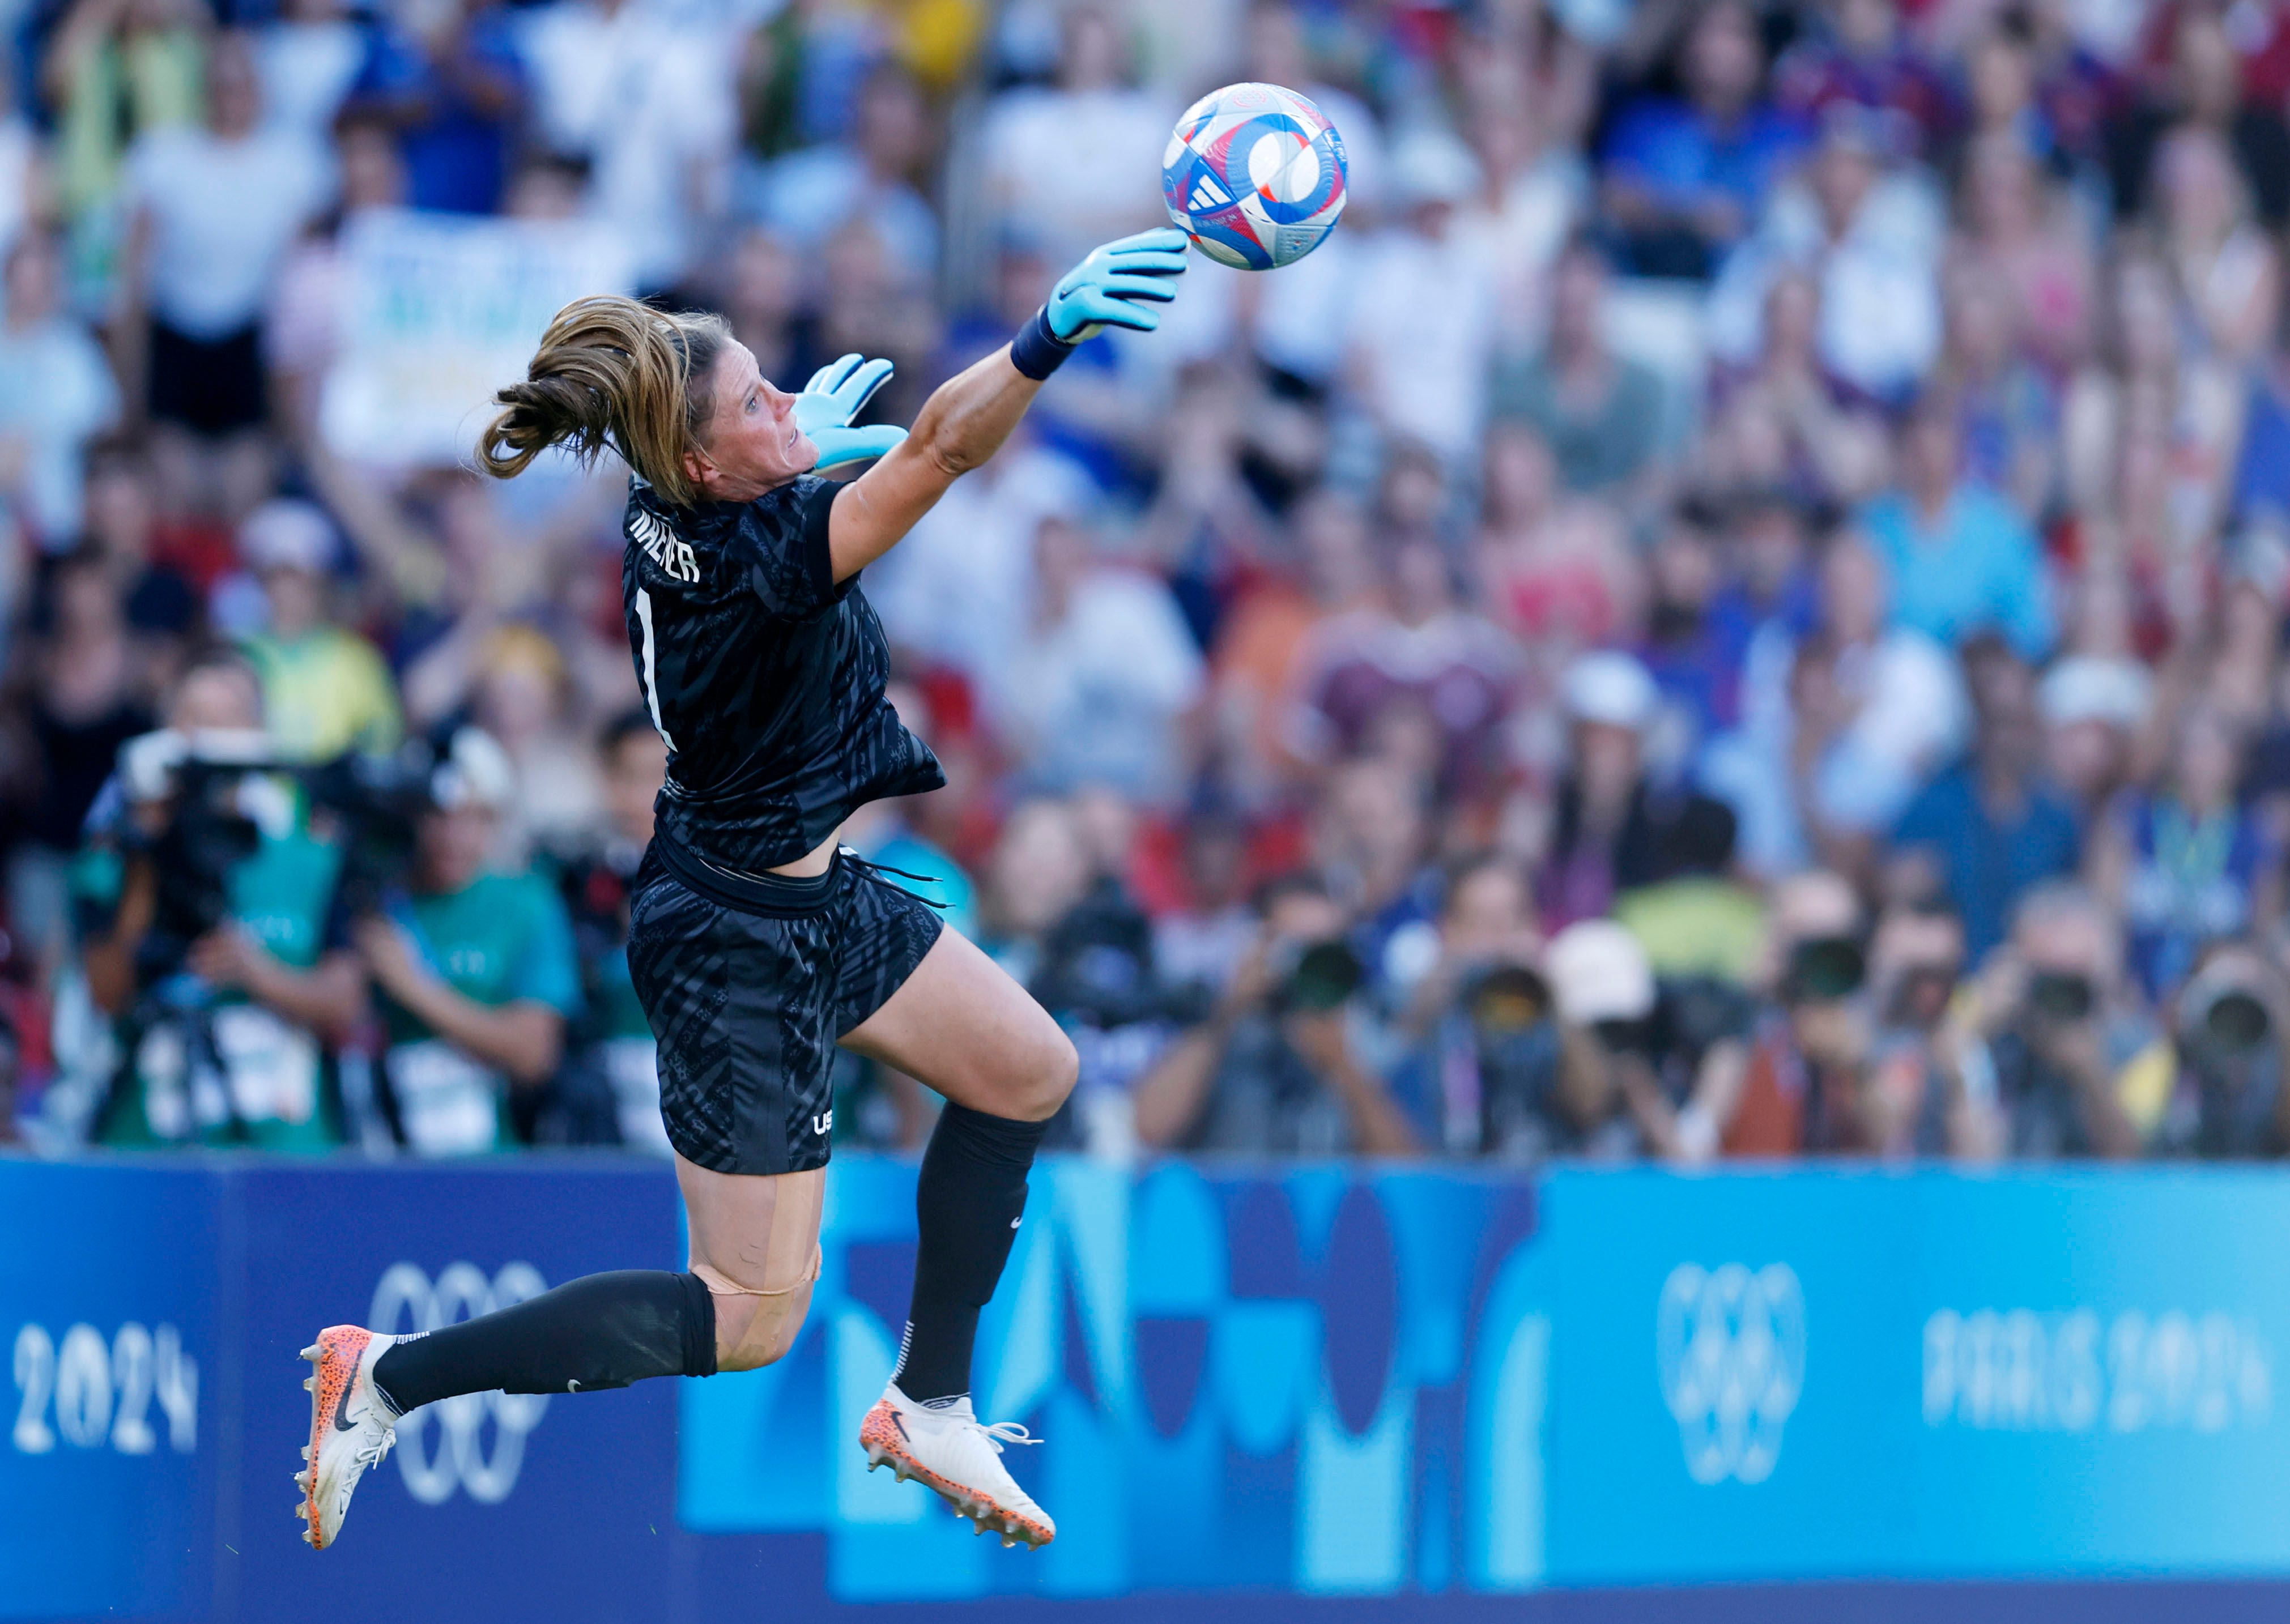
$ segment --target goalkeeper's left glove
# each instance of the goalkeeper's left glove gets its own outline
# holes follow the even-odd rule
[[[855,353],[846,355],[816,372],[796,398],[794,412],[797,427],[819,449],[813,472],[878,458],[903,442],[907,431],[893,425],[851,426],[851,420],[893,372],[889,359],[865,360]]]

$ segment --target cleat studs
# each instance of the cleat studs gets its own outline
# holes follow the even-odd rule
[[[1019,1542],[1012,1536],[1006,1533],[1003,1536],[1002,1542],[1004,1548],[1007,1548]]]
[[[314,1390],[315,1378],[311,1377],[304,1380],[301,1385],[306,1391]]]
[[[322,1348],[316,1343],[301,1350],[299,1356],[305,1360],[316,1364],[322,1356]]]
[[[307,1462],[310,1457],[310,1447],[305,1444],[300,1451],[301,1458]]]

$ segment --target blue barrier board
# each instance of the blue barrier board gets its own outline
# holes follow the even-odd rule
[[[1307,1617],[1425,1620],[1577,1616],[1568,1597],[1612,1592],[1614,1618],[1814,1617],[1847,1594],[1854,1618],[1975,1618],[1934,1597],[2001,1596],[1999,1616],[2070,1615],[2108,1592],[2060,1581],[2213,1580],[2221,1618],[2290,1597],[2290,1436],[2274,1374],[2290,1335],[2290,1266],[2264,1240],[2290,1228],[2290,1180],[2269,1170],[1800,1171],[1709,1175],[1560,1168],[1530,1179],[1426,1170],[1044,1163],[1005,1282],[983,1324],[976,1386],[981,1414],[1024,1421],[1048,1441],[1013,1465],[1060,1519],[1059,1540],[1035,1556],[974,1538],[920,1488],[868,1473],[850,1438],[891,1368],[913,1264],[913,1166],[892,1159],[843,1157],[829,1180],[822,1276],[797,1348],[770,1370],[575,1397],[471,1396],[420,1413],[364,1487],[341,1546],[313,1557],[288,1516],[307,1408],[296,1351],[322,1324],[351,1320],[399,1331],[450,1322],[596,1269],[679,1264],[674,1180],[655,1163],[573,1156],[422,1166],[220,1158],[0,1164],[0,1320],[14,1382],[0,1466],[0,1619],[186,1620],[696,1618],[767,1600],[776,1619],[934,1617],[969,1600],[1039,1598],[1081,1620],[1254,1618],[1269,1596]]]

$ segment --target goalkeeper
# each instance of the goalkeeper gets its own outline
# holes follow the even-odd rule
[[[909,1320],[893,1378],[860,1430],[869,1461],[918,1478],[1005,1543],[1047,1544],[1055,1527],[1002,1464],[1003,1444],[1032,1441],[1013,1423],[980,1424],[969,1401],[972,1343],[1018,1230],[1036,1147],[1076,1078],[1076,1052],[1052,1018],[982,952],[837,844],[837,829],[859,804],[941,787],[940,764],[886,703],[887,645],[858,580],[963,475],[991,456],[1073,347],[1109,324],[1151,332],[1185,266],[1185,236],[1164,228],[1101,246],[1068,275],[1016,339],[935,390],[909,433],[852,423],[891,365],[846,356],[792,396],[771,384],[717,316],[666,314],[622,297],[583,298],[557,313],[521,382],[502,389],[478,455],[493,476],[514,477],[549,446],[621,456],[634,474],[624,521],[626,624],[645,704],[670,753],[653,840],[631,896],[629,970],[658,1042],[662,1113],[690,1221],[689,1271],[594,1274],[484,1317],[408,1337],[333,1325],[311,1348],[313,1414],[300,1510],[312,1545],[332,1543],[360,1474],[389,1448],[396,1420],[415,1407],[469,1391],[567,1392],[769,1364],[792,1346],[819,1269],[821,1199],[832,1126],[830,1066],[837,1043],[920,1078],[947,1099],[917,1180],[919,1241]],[[840,485],[815,470],[871,460],[872,468]]]

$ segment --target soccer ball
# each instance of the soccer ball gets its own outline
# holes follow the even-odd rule
[[[1265,270],[1293,263],[1315,249],[1338,222],[1348,195],[1346,155],[1341,136],[1313,101],[1293,91],[1266,84],[1243,83],[1216,90],[1195,103],[1180,120],[1165,149],[1163,168],[1164,195],[1170,218],[1206,257],[1238,269]]]

